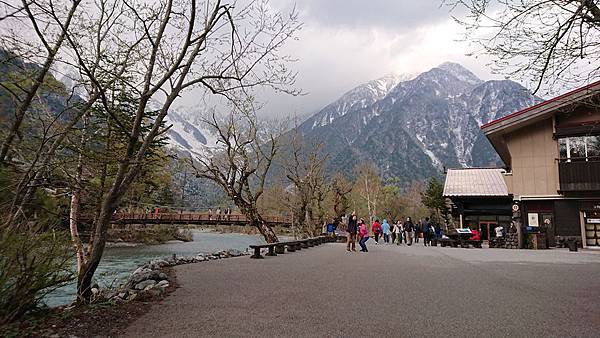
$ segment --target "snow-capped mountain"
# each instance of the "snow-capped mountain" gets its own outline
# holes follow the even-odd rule
[[[398,177],[407,182],[432,176],[441,175],[443,167],[462,167],[496,165],[500,164],[499,159],[479,127],[485,123],[531,105],[539,100],[518,83],[506,80],[500,81],[483,81],[458,63],[445,63],[413,78],[384,78],[372,81],[354,88],[310,118],[298,127],[305,139],[321,140],[330,156],[330,170],[351,173],[358,162],[367,161],[375,163],[385,177]]]
[[[407,74],[391,74],[361,85],[347,92],[334,102],[328,105],[310,118],[312,122],[312,128],[328,125],[337,119],[347,114],[364,109],[372,105],[377,101],[385,97],[398,83],[411,79],[411,75]]]
[[[170,111],[166,117],[166,125],[172,125],[167,133],[169,138],[169,144],[178,150],[192,154],[192,155],[204,157],[209,156],[210,152],[217,147],[216,138],[209,129],[201,127],[203,124],[196,118],[192,114],[174,111]]]

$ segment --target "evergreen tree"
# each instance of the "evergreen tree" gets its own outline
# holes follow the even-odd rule
[[[435,216],[439,218],[440,215],[445,215],[445,199],[443,196],[443,184],[434,177],[431,177],[428,182],[425,191],[421,195],[421,199],[423,204],[430,209]]]

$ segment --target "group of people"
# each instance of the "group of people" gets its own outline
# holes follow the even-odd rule
[[[216,209],[216,213],[213,214],[213,211],[211,207],[209,210],[208,208],[208,214],[209,220],[229,220],[231,216],[232,210],[231,212],[231,208],[224,208],[226,209],[222,210],[219,208]]]
[[[366,243],[371,237],[370,233],[372,233],[376,246],[382,237],[384,244],[395,244],[400,245],[404,242],[405,245],[412,246],[413,242],[418,243],[421,236],[423,237],[423,242],[424,246],[431,245],[431,241],[436,238],[441,238],[443,234],[442,228],[438,225],[433,225],[428,217],[415,223],[409,216],[404,222],[399,220],[390,225],[385,218],[381,224],[377,218],[371,225],[371,230],[370,232],[363,218],[357,218],[356,213],[352,213],[347,222],[347,251],[356,251],[355,244],[357,240],[362,252],[369,252]]]

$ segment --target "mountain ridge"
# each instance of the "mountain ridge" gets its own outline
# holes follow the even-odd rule
[[[379,93],[369,96],[368,88],[375,80],[360,85],[348,91],[301,124],[297,129],[307,139],[320,141],[324,146],[324,151],[330,154],[329,173],[339,171],[351,175],[355,165],[364,161],[371,161],[378,167],[384,177],[398,177],[404,181],[421,180],[431,176],[440,176],[444,167],[461,167],[501,165],[500,160],[479,128],[483,124],[540,101],[518,83],[508,80],[481,80],[468,69],[457,63],[446,62],[412,78],[399,81],[383,95]],[[330,118],[332,114],[332,107],[336,108],[334,118]]]

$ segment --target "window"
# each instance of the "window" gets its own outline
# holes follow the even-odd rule
[[[579,137],[560,138],[559,141],[560,159],[568,162],[575,161],[583,161],[600,160],[600,136],[583,136]]]
[[[588,158],[592,157],[595,160],[600,160],[600,136],[588,136],[587,139],[587,156]]]

